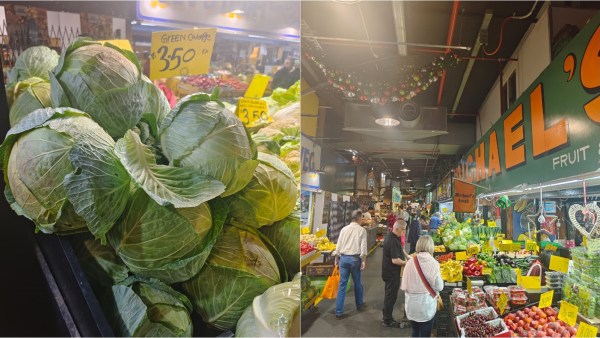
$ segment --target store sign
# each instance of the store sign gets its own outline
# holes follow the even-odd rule
[[[481,185],[490,187],[493,192],[512,188],[523,183],[534,184],[596,171],[600,158],[600,143],[598,137],[600,130],[600,24],[600,13],[598,13],[563,50],[509,109],[503,116],[461,160],[454,172],[454,177]],[[477,192],[485,192],[479,188]]]
[[[208,73],[210,61],[214,45],[216,34],[216,28],[203,29],[177,30],[154,32],[152,34],[151,42],[150,65],[150,79],[168,78],[178,76],[204,74]]]
[[[301,169],[301,189],[316,190],[320,189],[320,175],[315,172],[321,169],[320,159],[321,157],[321,147],[313,142],[311,138],[307,137],[303,134],[301,134],[301,151],[300,155]]]
[[[454,180],[454,205],[453,207],[455,212],[463,212],[470,213],[475,212],[475,208],[476,188],[474,185],[457,180]]]

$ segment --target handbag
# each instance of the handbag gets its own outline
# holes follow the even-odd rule
[[[340,277],[338,267],[336,264],[330,276],[328,277],[321,296],[322,298],[331,299],[335,299],[337,296],[340,281]]]
[[[443,302],[441,298],[432,288],[429,283],[426,279],[421,269],[420,265],[416,256],[414,257],[415,265],[415,266],[419,275],[425,286],[429,292],[432,297],[437,300],[437,311],[441,311],[443,308]]]

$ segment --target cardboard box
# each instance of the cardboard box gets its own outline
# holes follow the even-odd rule
[[[309,276],[330,276],[333,271],[334,265],[330,263],[314,263],[312,264],[307,266],[306,269],[306,274]]]

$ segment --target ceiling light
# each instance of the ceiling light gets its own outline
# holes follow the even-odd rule
[[[407,168],[403,168],[399,170],[402,172],[410,172],[411,170]]]
[[[424,185],[427,187],[431,186],[433,184],[431,183],[433,182],[429,181]]]
[[[398,126],[400,123],[400,121],[394,118],[386,117],[382,118],[379,118],[375,120],[375,124],[376,123],[383,126]]]
[[[231,13],[236,14],[244,14],[244,11],[239,9],[234,9],[236,10],[231,11]]]
[[[413,180],[409,178],[408,178],[404,181],[408,182],[412,182]]]

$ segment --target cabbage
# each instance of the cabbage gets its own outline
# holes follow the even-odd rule
[[[252,305],[247,308],[242,315],[237,324],[236,331],[236,337],[300,337],[300,299],[301,295],[300,284],[300,277],[296,276],[293,281],[276,285],[271,287],[261,295],[254,298]]]
[[[167,285],[155,279],[147,279],[133,276],[120,283],[111,287],[109,291],[101,299],[101,303],[116,336],[131,337],[144,336],[153,337],[188,337],[192,336],[193,328],[190,313],[192,309],[190,301],[182,294],[176,291]]]
[[[7,80],[9,88],[18,82],[33,77],[41,78],[46,81],[49,81],[49,72],[55,68],[59,61],[59,55],[53,50],[44,46],[34,46],[36,47],[31,47],[22,52],[17,59],[13,68],[9,71]]]
[[[129,270],[110,245],[103,245],[97,240],[92,238],[82,240],[74,246],[78,259],[92,286],[96,292],[100,291],[124,280],[129,277]]]
[[[10,125],[13,126],[31,112],[37,109],[49,107],[51,106],[50,92],[50,84],[46,81],[37,77],[33,77],[26,80],[21,81],[12,86],[12,92],[7,96],[13,100],[9,103],[10,109],[9,113]]]
[[[266,225],[272,224],[287,217],[292,211],[296,204],[298,192],[297,186],[292,173],[288,167],[280,160],[274,156],[258,152],[258,158],[260,163],[256,170],[252,179],[245,188],[238,193],[226,199],[230,207],[230,214],[231,222],[251,226],[257,228]]]
[[[6,189],[5,193],[14,211],[34,221],[37,229],[47,233],[68,233],[83,229],[86,223],[92,234],[104,241],[106,233],[118,218],[125,207],[130,187],[129,176],[113,152],[114,142],[110,136],[82,112],[71,108],[47,108],[36,110],[25,117],[9,131],[5,140],[0,148],[1,165],[5,174]]]
[[[167,116],[160,127],[160,139],[163,153],[173,166],[194,168],[203,174],[213,176],[225,184],[226,190],[221,196],[229,196],[243,189],[251,179],[258,162],[253,160],[255,156],[252,144],[242,122],[219,102],[207,94],[199,93],[187,96],[180,100]]]
[[[205,265],[199,274],[182,284],[184,292],[191,300],[195,309],[202,317],[205,322],[219,329],[228,330],[234,329],[238,320],[244,311],[252,302],[254,298],[281,281],[280,271],[276,260],[270,252],[268,245],[255,233],[248,229],[243,230],[232,226],[227,226],[219,237]]]
[[[181,282],[189,279],[198,273],[204,264],[223,226],[227,212],[227,207],[218,199],[211,201],[210,207],[206,202],[196,207],[176,209],[172,207],[161,206],[153,201],[143,190],[139,189],[133,194],[121,219],[113,228],[108,235],[109,242],[123,261],[135,275],[157,278],[167,283]]]
[[[284,262],[288,276],[292,276],[299,272],[300,268],[299,264],[300,260],[300,252],[298,244],[298,241],[300,237],[300,223],[298,214],[292,214],[284,219],[269,226],[264,226],[260,228],[260,232],[266,236],[281,256]]]
[[[111,45],[104,46],[87,38],[79,38],[64,51],[60,58],[59,63],[50,77],[52,93],[52,104],[56,107],[73,107],[84,111],[115,139],[122,137],[126,131],[135,127],[142,120],[149,124],[150,130],[156,131],[158,122],[165,113],[166,107],[161,99],[156,99],[156,95],[164,95],[155,89],[152,83],[145,80],[142,75],[137,59],[133,53]]]

